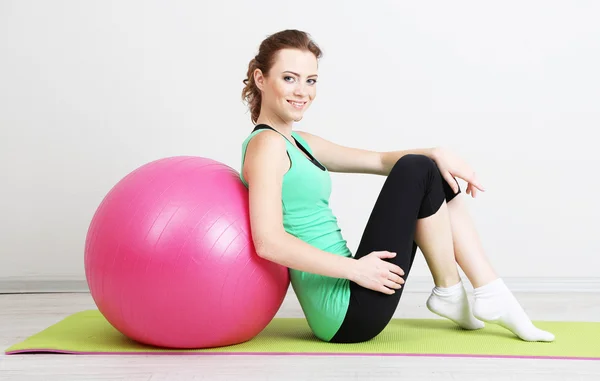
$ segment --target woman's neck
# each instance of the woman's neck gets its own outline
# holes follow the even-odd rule
[[[283,121],[278,117],[270,117],[266,115],[260,115],[257,120],[257,124],[265,124],[273,128],[283,135],[288,138],[288,140],[292,141],[293,122],[289,123]]]

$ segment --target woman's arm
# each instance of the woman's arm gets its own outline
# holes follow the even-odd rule
[[[315,157],[331,172],[356,173],[360,173],[373,174],[387,176],[396,162],[403,156],[409,154],[421,154],[433,158],[434,148],[409,149],[405,150],[382,152],[368,150],[344,146],[332,142],[313,134],[301,131],[297,133],[305,139],[312,149]]]
[[[257,254],[261,257],[284,266],[302,271],[339,278],[352,279],[356,277],[355,260],[323,251],[287,233],[283,228],[281,198],[283,176],[289,168],[289,160],[287,156],[285,143],[281,136],[275,132],[265,131],[253,138],[248,145],[243,170],[244,177],[249,184],[249,203],[252,237]]]

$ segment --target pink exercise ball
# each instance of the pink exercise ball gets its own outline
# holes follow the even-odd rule
[[[184,349],[217,347],[241,343],[252,339],[270,323],[281,306],[289,285],[289,274],[287,268],[258,257],[251,238],[248,208],[248,192],[234,169],[217,161],[202,157],[182,156],[161,159],[143,165],[119,181],[102,200],[91,221],[85,243],[85,273],[92,297],[99,310],[109,323],[124,335],[136,341],[153,346]]]

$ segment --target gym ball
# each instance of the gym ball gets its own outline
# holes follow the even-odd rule
[[[144,344],[161,347],[186,349],[225,346],[245,342],[259,334],[271,321],[281,306],[289,285],[289,269],[257,256],[251,237],[248,207],[248,191],[241,181],[238,172],[225,164],[208,158],[189,156],[176,156],[157,160],[139,167],[120,180],[104,197],[93,216],[86,235],[84,261],[86,277],[92,298],[102,314],[113,327],[129,338]]]

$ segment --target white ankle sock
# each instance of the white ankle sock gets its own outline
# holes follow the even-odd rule
[[[477,320],[473,315],[465,289],[461,280],[458,284],[447,288],[435,287],[427,301],[426,305],[430,311],[442,317],[452,320],[462,328],[471,330],[484,328],[485,324],[481,321]]]
[[[533,324],[510,290],[506,286],[502,279],[499,278],[481,287],[473,289],[475,298],[473,310],[474,314],[477,318],[486,322],[497,324],[509,330],[522,339],[526,341],[553,341],[555,337],[552,333],[537,328]]]

